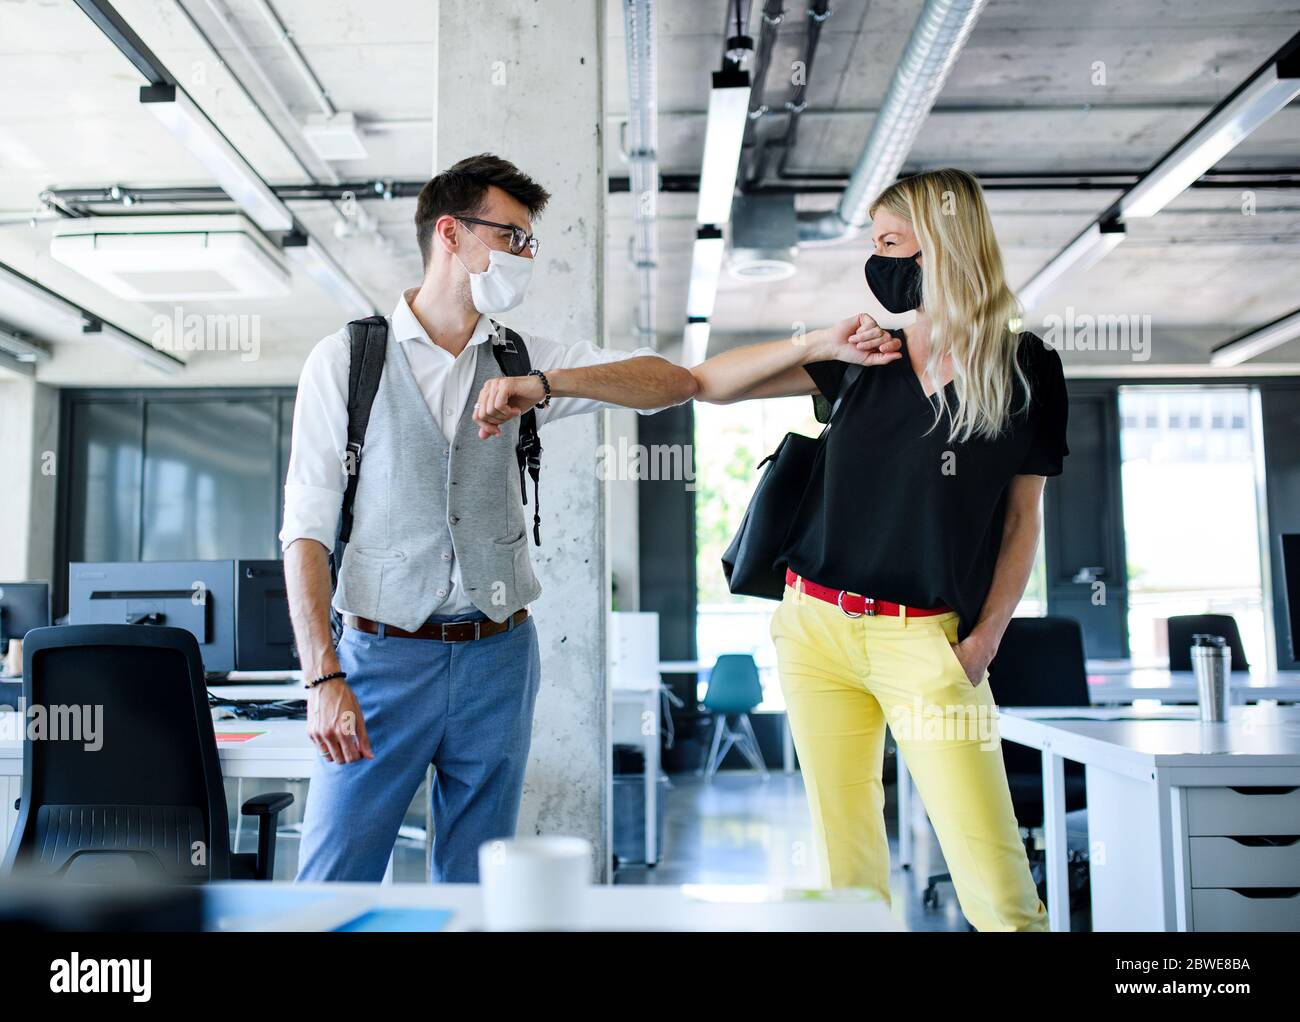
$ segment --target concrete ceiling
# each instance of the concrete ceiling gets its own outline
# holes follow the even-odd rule
[[[1140,172],[1150,166],[1300,26],[1300,4],[1258,0],[1222,4],[1211,0],[990,0],[911,153],[905,172],[953,165],[981,174]],[[1300,307],[1300,190],[1257,190],[1255,215],[1243,215],[1240,189],[1191,189],[1155,218],[1130,223],[1128,240],[1089,272],[1071,276],[1045,298],[1041,313],[1150,316],[1150,365],[1204,365],[1213,345]],[[833,16],[824,23],[790,172],[845,175],[853,167],[921,6],[920,0],[832,3]],[[858,311],[869,239],[799,252],[796,275],[782,283],[739,283],[724,272],[712,324],[710,354],[742,342],[786,335],[797,322],[815,326]],[[702,157],[710,72],[720,65],[725,4],[665,5],[659,23],[659,159],[661,174],[696,174]],[[1118,190],[989,191],[988,197],[1012,286],[1020,286],[1119,195]],[[664,347],[675,348],[683,323],[697,196],[689,193],[661,196],[658,327]],[[1222,161],[1219,170],[1300,170],[1300,105],[1292,103]],[[607,304],[614,336],[631,331],[636,291],[626,258],[631,230],[629,195],[611,195]],[[765,103],[779,112],[789,94],[789,66],[802,56],[807,27],[800,5],[787,5],[766,83]],[[621,5],[609,3],[608,110],[615,130],[627,110]],[[1124,353],[1062,352],[1069,372],[1084,373],[1134,365]],[[1293,342],[1251,363],[1300,365],[1300,342]],[[787,114],[773,111],[759,122],[760,139],[784,134]],[[617,130],[609,131],[609,174],[626,174]],[[800,195],[797,208],[834,208],[835,195]],[[1105,85],[1092,84],[1101,69]]]
[[[295,125],[321,109],[250,0],[224,0],[262,70],[289,107],[288,119],[202,0],[117,0],[118,11],[264,178],[278,185],[328,180],[331,165],[339,180],[427,179],[433,165],[435,6],[409,0],[274,0],[274,7],[336,107],[382,129],[363,133],[368,158],[326,165],[305,145]],[[142,77],[70,0],[0,0],[0,259],[139,336],[151,337],[155,315],[171,313],[171,305],[145,305],[116,298],[49,257],[49,239],[57,220],[38,215],[42,190],[65,187],[213,185],[211,177],[137,101]],[[40,367],[38,378],[56,384],[293,384],[311,344],[338,328],[345,314],[311,279],[297,273],[288,297],[241,302],[236,312],[259,317],[261,357],[249,362],[222,352],[190,352],[184,376],[164,377],[111,348],[74,338],[54,347],[54,358]],[[337,239],[338,205],[325,201],[289,202],[294,214],[330,251],[383,312],[388,312],[399,288],[418,283],[421,268],[413,237],[414,199],[364,202],[378,230]],[[186,314],[230,312],[225,304],[185,302]],[[40,326],[10,315],[14,326],[34,330]],[[148,212],[186,212],[181,208],[151,207]]]
[[[1300,26],[1300,3],[1271,0],[1089,0],[990,0],[912,152],[907,170],[954,164],[984,174],[1134,171],[1145,169]],[[333,104],[366,122],[367,159],[326,165],[303,144],[296,125],[319,108],[250,0],[224,0],[259,66],[289,107],[288,118],[203,0],[118,0],[119,11],[265,178],[284,185],[319,179],[424,179],[436,164],[432,135],[437,7],[422,0],[272,0]],[[41,208],[40,193],[52,187],[212,185],[210,177],[136,101],[140,75],[69,0],[0,0],[0,259],[141,336],[150,336],[154,316],[171,310],[118,299],[49,258],[54,220]],[[1242,215],[1239,190],[1191,189],[1158,217],[1131,224],[1129,240],[1094,269],[1071,278],[1047,297],[1044,310],[1152,316],[1153,364],[1200,366],[1212,345],[1300,306],[1300,191],[1258,190],[1255,216]],[[791,172],[842,175],[852,167],[922,4],[920,0],[843,0],[824,23]],[[292,384],[309,346],[341,323],[342,312],[311,280],[296,277],[289,297],[245,303],[237,310],[260,316],[262,357],[250,363],[218,353],[193,353],[185,375],[171,379],[75,335],[60,340],[38,377],[54,384]],[[710,350],[788,333],[795,323],[818,325],[858,310],[867,242],[800,252],[794,278],[756,287],[722,276]],[[659,161],[662,174],[696,174],[700,167],[710,75],[719,66],[727,4],[721,0],[661,0],[659,7]],[[290,202],[291,207],[383,311],[420,273],[411,235],[412,199],[364,202],[379,229],[340,240],[333,232],[340,210],[329,202]],[[1116,196],[1110,191],[990,191],[989,195],[1011,282],[1019,286]],[[691,192],[661,195],[657,318],[661,349],[674,353],[684,320],[696,197]],[[628,345],[636,294],[629,259],[631,232],[628,195],[609,196],[605,304],[610,345]],[[618,143],[628,107],[621,2],[606,0],[606,163],[611,177],[627,174]],[[1300,108],[1293,104],[1231,154],[1222,170],[1300,169]],[[772,140],[784,132],[789,65],[803,53],[805,4],[790,3],[776,42],[759,137]],[[1300,341],[1257,359],[1258,364],[1300,364]],[[1072,372],[1098,371],[1098,355],[1064,353]],[[798,197],[799,208],[831,208],[834,194]],[[187,303],[186,312],[226,312],[216,304]],[[1091,84],[1101,61],[1106,84]]]

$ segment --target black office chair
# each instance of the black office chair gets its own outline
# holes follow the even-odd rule
[[[1213,614],[1171,616],[1167,623],[1167,636],[1169,655],[1169,670],[1174,671],[1192,671],[1190,648],[1193,635],[1203,633],[1224,636],[1231,650],[1231,670],[1249,670],[1237,624],[1231,615]]]
[[[165,626],[90,625],[41,628],[28,632],[24,645],[24,695],[28,707],[45,706],[52,727],[57,712],[65,724],[61,734],[24,735],[24,775],[19,817],[4,863],[5,872],[94,883],[141,879],[186,883],[228,879],[270,879],[273,873],[277,815],[294,801],[289,793],[265,793],[244,803],[242,815],[258,818],[258,852],[237,854],[230,852],[227,809],[199,648],[190,632]]]
[[[1078,621],[1063,617],[1028,617],[1011,619],[989,671],[989,684],[998,707],[1035,706],[1089,707],[1090,703],[1082,632]],[[1002,742],[1002,751],[1017,824],[1028,831],[1042,826],[1044,818],[1041,751],[1009,741]],[[1065,796],[1067,813],[1086,808],[1085,767],[1069,760],[1065,764]],[[949,873],[929,875],[922,902],[930,908],[938,905],[937,883],[952,880]],[[1025,844],[1032,858],[1031,842]]]

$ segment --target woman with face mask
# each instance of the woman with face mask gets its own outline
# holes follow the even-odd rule
[[[717,403],[820,392],[831,402],[843,398],[785,541],[786,588],[771,625],[782,685],[811,809],[823,878],[832,886],[867,886],[889,899],[889,856],[881,775],[885,726],[891,729],[933,823],[963,911],[977,930],[1047,929],[1012,808],[986,671],[1029,578],[1040,534],[1040,499],[1046,476],[1060,474],[1065,454],[1066,394],[1059,356],[1036,336],[1019,330],[1019,305],[1006,283],[1002,259],[980,188],[973,176],[950,168],[900,180],[871,206],[873,250],[863,267],[873,316],[860,315],[802,337],[733,349],[697,366],[698,399]]]

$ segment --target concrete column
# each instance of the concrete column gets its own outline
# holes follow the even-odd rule
[[[27,379],[15,378],[0,382],[0,434],[5,440],[5,463],[0,491],[0,522],[4,523],[4,540],[0,544],[0,580],[14,581],[27,579],[53,581],[56,474],[58,467],[56,462],[58,403],[56,390]]]
[[[534,226],[542,246],[527,300],[500,320],[512,327],[567,342],[603,339],[603,267],[605,172],[602,155],[603,0],[439,0],[434,171],[470,154],[489,151],[513,162],[552,193],[551,205]],[[551,424],[543,430],[541,491],[542,547],[530,549],[545,592],[533,606],[541,642],[542,680],[518,833],[586,836],[596,849],[598,881],[608,879],[611,786],[608,702],[604,647],[610,580],[605,548],[604,489],[596,475],[595,454],[605,432],[602,415],[588,415]]]

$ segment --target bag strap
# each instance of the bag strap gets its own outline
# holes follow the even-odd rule
[[[383,316],[372,316],[348,323],[350,347],[349,380],[347,402],[347,427],[346,466],[348,478],[343,498],[337,547],[341,554],[342,546],[349,541],[353,523],[353,512],[366,433],[371,412],[383,371],[386,351],[388,326]]]
[[[855,363],[847,366],[838,391],[836,398],[831,407],[831,411],[825,427],[829,428],[848,391],[859,375],[864,367]]]
[[[541,446],[538,433],[535,410],[530,409],[521,416],[519,435],[516,447],[516,455],[520,476],[521,494],[524,505],[528,503],[525,471],[533,480],[534,498],[533,538],[536,545],[540,546],[540,523],[539,486]],[[490,345],[503,376],[528,376],[532,367],[527,347],[520,334],[491,320],[501,340]]]

